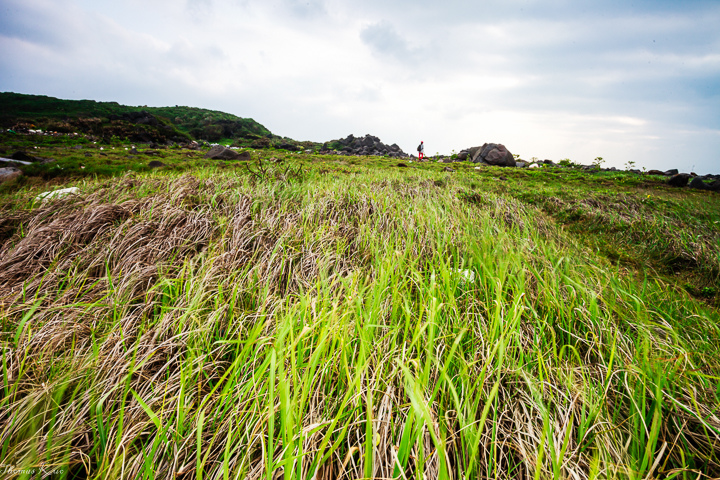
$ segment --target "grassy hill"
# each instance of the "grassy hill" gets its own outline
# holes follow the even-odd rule
[[[41,144],[35,154],[57,159],[53,164],[28,166],[34,174],[0,186],[0,328],[3,350],[0,462],[22,470],[50,464],[68,478],[523,478],[715,478],[720,476],[720,298],[720,196],[716,193],[668,187],[663,178],[619,172],[584,172],[568,168],[506,169],[468,164],[409,163],[404,167],[384,158],[340,157],[256,150],[248,162],[220,162],[201,158],[204,152],[168,148],[131,156],[120,145],[104,149],[88,141],[79,146]],[[44,190],[76,186],[79,193],[48,202],[35,199]],[[142,171],[151,157],[166,166]]]
[[[212,141],[255,140],[271,136],[271,132],[266,128],[252,119],[239,117],[223,112],[185,106],[165,107],[129,106],[121,105],[116,102],[98,102],[91,100],[64,100],[52,97],[4,92],[0,94],[0,124],[6,128],[31,124],[49,130],[66,132],[78,129],[87,133],[103,134],[103,129],[112,135],[123,137],[121,130],[110,128],[113,121],[126,124],[131,123],[125,116],[135,113],[146,112],[157,119],[159,125],[142,125],[132,124],[134,128],[150,132],[158,130],[171,139],[178,141],[186,140],[190,138]],[[131,130],[127,136],[131,136],[135,132]]]

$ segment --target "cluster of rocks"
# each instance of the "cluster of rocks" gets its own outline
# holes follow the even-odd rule
[[[675,174],[670,177],[668,181],[668,184],[675,187],[687,187],[695,189],[720,192],[720,175],[708,175],[700,176],[684,173],[679,173],[675,170]]]
[[[363,137],[356,137],[350,133],[346,138],[325,142],[321,148],[321,154],[352,155],[362,155],[385,156],[396,158],[405,158],[409,157],[396,143],[389,146],[381,142],[379,138],[368,134]]]

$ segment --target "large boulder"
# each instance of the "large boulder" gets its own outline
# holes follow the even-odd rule
[[[205,155],[204,158],[227,160],[233,160],[241,158],[241,154],[233,150],[228,148],[221,145],[216,145],[209,150]]]
[[[709,185],[705,183],[701,177],[696,177],[691,180],[689,184],[689,188],[704,190],[708,190],[709,189]]]
[[[687,185],[690,178],[690,175],[686,173],[681,173],[672,176],[668,181],[668,185],[675,187],[684,187]]]
[[[713,180],[714,176],[708,175],[706,176],[699,176],[692,179],[689,184],[689,188],[704,190],[714,191],[716,192],[720,191],[720,180],[715,180],[709,183],[704,180]]]
[[[513,156],[503,144],[485,143],[481,149],[479,157],[487,164],[497,166],[516,166],[516,162]]]

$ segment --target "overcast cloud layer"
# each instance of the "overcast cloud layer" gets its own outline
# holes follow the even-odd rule
[[[0,90],[148,106],[185,105],[216,109],[257,120],[277,134],[301,140],[321,141],[370,133],[409,152],[423,139],[428,153],[447,153],[487,142],[500,142],[525,159],[533,157],[589,163],[598,155],[619,169],[634,161],[638,167],[720,173],[720,7],[718,1],[623,1],[445,0],[363,0],[185,0],[0,0]]]

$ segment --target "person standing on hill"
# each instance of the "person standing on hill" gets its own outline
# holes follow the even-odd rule
[[[422,140],[421,143],[418,145],[417,149],[419,157],[419,159],[423,159],[424,157],[424,143]]]

